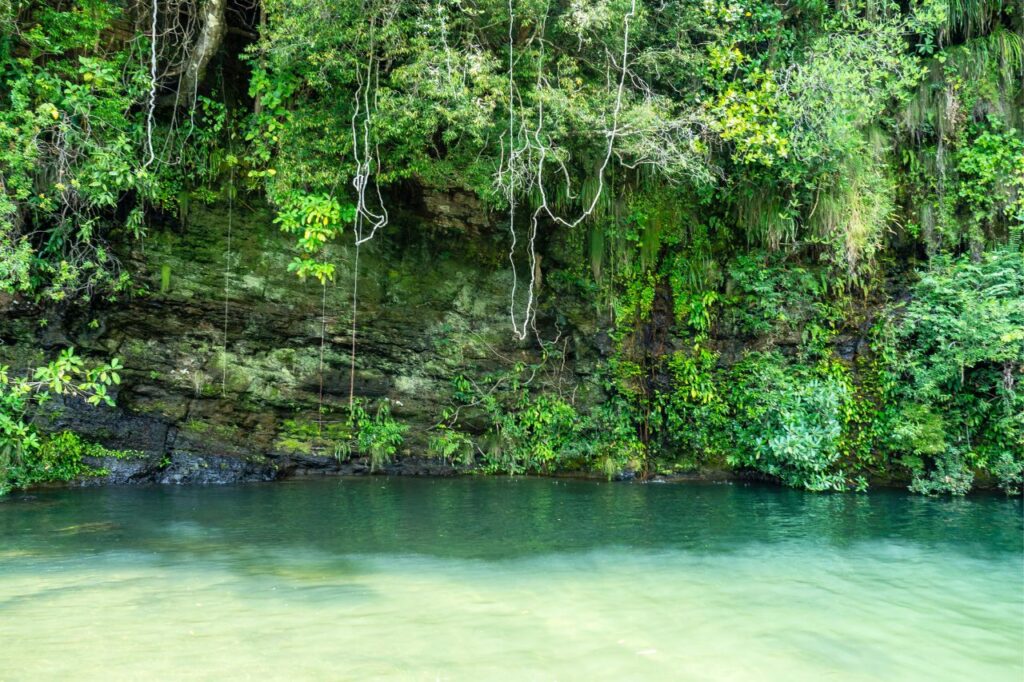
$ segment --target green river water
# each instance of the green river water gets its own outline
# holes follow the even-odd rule
[[[892,491],[834,495],[734,484],[616,484],[540,479],[415,480],[370,478],[301,481],[221,487],[71,489],[12,495],[0,501],[0,680],[891,680],[1020,682],[1024,677],[1024,536],[1021,501],[997,496],[930,500]]]

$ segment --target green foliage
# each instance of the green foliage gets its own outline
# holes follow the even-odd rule
[[[323,285],[334,279],[335,264],[326,260],[323,253],[326,243],[340,235],[346,223],[351,223],[355,218],[355,207],[350,205],[343,206],[332,196],[295,193],[281,199],[281,207],[274,219],[283,232],[297,236],[297,247],[300,253],[289,265],[288,269],[302,279],[312,275]]]
[[[902,405],[899,423],[889,447],[902,455],[902,463],[913,472],[917,491],[962,493],[969,489],[973,472],[984,472],[995,477],[1006,490],[1019,490],[1024,463],[1024,400],[1018,386],[1024,374],[1024,256],[1018,248],[1005,248],[985,254],[979,263],[966,258],[937,258],[913,288],[911,301],[897,316],[894,343],[897,350],[890,362],[901,380],[892,387],[893,400]]]
[[[842,405],[850,398],[846,384],[807,367],[786,363],[779,355],[752,353],[734,367],[730,375],[731,430],[735,445],[728,457],[730,465],[750,468],[778,478],[788,485],[813,490],[842,489],[847,479],[837,467],[843,423]]]
[[[562,398],[544,393],[531,394],[525,366],[518,366],[501,376],[495,377],[491,386],[484,391],[463,377],[457,377],[454,382],[456,400],[465,406],[479,409],[488,417],[488,431],[484,439],[482,468],[486,471],[513,474],[547,472],[555,471],[575,454],[580,434],[578,415],[574,407]]]
[[[315,421],[304,419],[288,419],[283,421],[274,446],[288,451],[306,454],[318,454],[328,452],[341,459],[350,455],[353,442],[353,428],[350,420],[339,421],[327,420]]]
[[[1022,457],[1021,424],[1024,413],[1019,396],[1022,350],[1020,270],[1024,267],[1017,234],[1008,246],[985,254],[979,260],[938,256],[910,292],[910,300],[875,327],[872,351],[848,363],[835,359],[836,335],[848,329],[857,303],[828,283],[825,270],[783,254],[755,250],[732,257],[724,278],[695,274],[719,272],[705,260],[707,244],[686,247],[643,268],[621,269],[615,306],[614,353],[604,364],[606,407],[614,405],[626,430],[616,446],[636,453],[645,471],[672,471],[722,465],[753,470],[789,485],[814,490],[866,488],[869,479],[908,480],[916,493],[967,492],[978,475],[1013,492],[1021,487]],[[713,339],[724,330],[766,347],[796,346],[786,357],[776,351],[750,353],[736,365],[723,362]],[[666,353],[655,320],[667,279],[671,286],[676,332],[692,341]],[[575,437],[586,443],[593,410]],[[678,232],[662,229],[662,239],[678,243]],[[588,468],[601,469],[601,460],[594,456],[583,460]]]
[[[974,475],[969,462],[964,457],[956,448],[950,448],[945,450],[933,459],[931,470],[924,474],[920,469],[916,471],[910,487],[911,491],[927,495],[947,494],[958,495],[963,495],[970,491],[974,480]],[[1016,483],[1019,488],[1020,479],[1019,470],[1014,477],[1003,481],[1004,485],[1008,483]]]
[[[103,0],[77,0],[67,3],[19,2],[7,19],[11,24],[0,39],[0,291],[53,301],[111,297],[128,291],[129,277],[115,254],[115,243],[144,236],[147,210],[176,212],[194,177],[209,175],[210,130],[185,144],[187,135],[174,133],[145,114],[152,84],[147,66],[132,44],[111,37],[112,23],[125,18],[121,5]],[[149,150],[155,145],[159,148],[185,147],[181,157],[168,164]],[[196,114],[200,120],[216,115]],[[140,47],[149,41],[140,37]]]
[[[816,304],[825,298],[828,283],[804,266],[788,263],[781,256],[760,251],[752,251],[736,257],[728,268],[729,279],[726,291],[728,306],[725,312],[726,322],[740,334],[748,336],[774,336],[814,331],[809,328],[819,310]]]
[[[1000,13],[987,8],[972,21],[953,30],[968,30],[967,39],[936,53],[926,64],[927,73],[901,116],[907,137],[900,145],[904,191],[914,210],[909,227],[913,236],[921,238],[931,250],[955,250],[968,246],[976,252],[1005,238],[1009,229],[1020,222],[1021,171],[1019,165],[1024,88],[1024,45],[1020,25],[1000,23]],[[936,32],[938,41],[949,40],[947,18],[958,14],[952,3],[924,3],[941,9],[926,32]],[[987,2],[959,4],[960,11],[971,5],[977,9]]]
[[[354,404],[351,415],[351,420],[356,434],[355,443],[358,452],[369,457],[372,471],[379,469],[391,461],[404,441],[404,436],[407,426],[398,422],[391,416],[389,402],[385,400],[379,403],[377,408],[372,414],[368,413],[362,403]]]
[[[566,459],[578,444],[578,422],[576,410],[561,398],[549,395],[529,396],[525,392],[514,402],[510,411],[504,412],[493,422],[495,441],[487,457],[486,468],[513,473],[552,471],[556,469],[559,460]]]
[[[876,255],[882,250],[884,236],[895,225],[897,184],[888,164],[888,157],[890,141],[880,130],[876,129],[865,135],[856,148],[847,154],[839,171],[823,178],[816,190],[813,204],[806,220],[810,229],[809,240],[825,246],[824,258],[853,285],[866,290]]]
[[[993,227],[1011,224],[1024,227],[1024,216],[1014,204],[1024,184],[1024,140],[1013,130],[1003,130],[998,119],[991,119],[986,126],[972,126],[968,133],[971,142],[962,147],[957,157],[957,177],[956,196],[966,215],[968,228],[974,235],[976,240],[980,240],[984,227],[991,234]]]
[[[769,0],[639,3],[633,16],[627,3],[515,3],[439,4],[364,3],[266,2],[266,25],[248,52],[254,108],[246,130],[248,177],[278,206],[281,228],[297,237],[301,254],[291,269],[326,282],[334,275],[322,249],[354,217],[342,187],[363,181],[473,190],[492,208],[550,209],[568,214],[593,206],[588,225],[575,236],[541,220],[542,239],[566,246],[561,262],[544,261],[549,310],[559,316],[562,295],[592,303],[607,327],[611,347],[590,378],[603,399],[584,411],[549,362],[555,354],[541,342],[545,360],[536,366],[514,365],[481,381],[455,380],[456,403],[434,431],[430,450],[437,456],[512,474],[580,468],[604,472],[674,470],[725,461],[806,489],[864,488],[868,476],[915,477],[915,490],[934,492],[932,472],[951,489],[964,489],[964,467],[982,470],[1013,487],[1020,429],[1017,381],[1015,288],[996,289],[970,274],[1007,258],[983,253],[1015,238],[1022,211],[1020,18],[989,2],[803,2],[785,7]],[[918,252],[935,257],[900,320],[879,326],[874,352],[847,364],[836,359],[837,338],[858,336],[894,288],[880,277],[885,260]],[[952,294],[956,277],[1000,304],[982,307]],[[737,337],[757,350],[737,362],[727,340]],[[624,46],[630,76],[616,89]],[[952,261],[966,247],[977,262]]]
[[[600,472],[609,478],[627,469],[638,469],[643,459],[644,445],[639,441],[633,412],[626,400],[612,398],[588,413],[580,412],[571,401],[556,391],[533,385],[545,368],[543,364],[535,366],[519,365],[491,377],[486,385],[478,385],[461,376],[452,381],[458,409],[447,413],[436,448],[464,448],[472,438],[465,427],[457,429],[459,423],[470,424],[477,417],[483,417],[487,429],[471,443],[480,453],[479,469],[484,472],[510,474],[547,473],[580,468]]]
[[[103,475],[104,470],[86,463],[85,458],[100,460],[107,458],[122,459],[130,459],[144,457],[144,453],[132,450],[120,450],[108,448],[96,443],[86,441],[73,432],[63,431],[44,438],[35,460],[24,465],[22,471],[15,478],[19,479],[13,487],[25,487],[36,483],[56,481],[70,481],[84,476]]]
[[[472,465],[474,458],[474,447],[471,437],[466,433],[450,426],[443,422],[436,427],[436,432],[431,438],[429,444],[429,451],[435,456],[454,463],[458,463],[464,466]],[[450,418],[450,413],[445,418]]]
[[[718,366],[719,355],[715,352],[697,343],[691,350],[675,352],[668,361],[671,383],[668,389],[658,393],[659,406],[663,419],[665,449],[692,464],[712,461],[724,454],[725,445],[722,436],[729,424],[729,411],[728,398]]]
[[[619,157],[635,165],[654,165],[671,178],[707,177],[706,167],[698,162],[707,150],[694,131],[699,114],[669,97],[675,79],[655,76],[659,69],[677,71],[677,36],[703,13],[680,1],[659,15],[641,12],[632,19],[632,60],[651,76],[656,92],[626,79],[622,96],[609,82],[608,69],[617,69],[608,56],[622,53],[628,4],[546,6],[536,3],[517,3],[510,18],[506,2],[489,0],[470,8],[457,3],[335,2],[327,12],[317,0],[265,2],[266,22],[259,41],[248,53],[254,72],[249,92],[260,103],[247,136],[253,144],[251,177],[265,184],[272,195],[300,188],[323,193],[354,180],[362,162],[381,184],[412,178],[429,185],[467,187],[492,203],[505,205],[508,189],[530,201],[537,199],[532,166],[553,185],[550,200],[560,207],[587,205],[594,197],[593,171],[604,153],[605,137],[596,130],[610,127],[612,110],[619,111]],[[513,147],[531,147],[530,158],[515,173],[495,176]],[[511,74],[509,70],[509,19],[513,22]]]
[[[275,444],[279,448],[305,454],[331,454],[340,461],[356,455],[367,457],[371,465],[371,471],[375,471],[390,463],[403,443],[407,425],[399,423],[391,414],[389,403],[385,398],[373,410],[364,400],[357,400],[342,420],[322,419],[318,420],[290,419],[283,422]]]
[[[85,472],[82,456],[105,456],[109,451],[99,446],[82,443],[75,434],[67,433],[44,437],[31,422],[32,411],[58,396],[85,399],[88,403],[113,405],[113,398],[106,392],[109,386],[119,384],[121,365],[116,358],[105,364],[87,368],[83,359],[68,348],[52,362],[26,375],[12,375],[8,366],[0,366],[0,494],[46,481],[69,480]]]
[[[258,21],[222,43],[194,101],[180,102],[174,63],[190,46],[150,42],[141,6],[88,0],[57,4],[31,0],[0,7],[0,293],[61,305],[128,293],[131,275],[120,264],[155,223],[187,222],[191,202],[236,199],[235,176],[273,205],[279,229],[296,240],[290,271],[326,286],[336,278],[329,244],[387,203],[423,188],[474,192],[491,212],[517,207],[509,226],[545,252],[538,305],[562,332],[586,308],[600,319],[584,328],[610,340],[580,386],[563,377],[567,352],[540,341],[541,364],[511,366],[481,381],[456,381],[456,404],[432,432],[431,453],[488,471],[545,472],[575,467],[604,473],[673,471],[726,462],[813,490],[864,484],[867,476],[911,478],[918,492],[965,491],[976,477],[1020,488],[1022,447],[1020,242],[1024,221],[1024,27],[1020,13],[1000,0],[821,1],[725,0],[647,2],[516,1],[410,3],[397,0],[264,0]],[[43,446],[25,418],[31,406],[69,387],[93,402],[107,401],[106,384],[119,380],[115,363],[94,375],[73,354],[23,380],[4,379],[3,461],[25,462]],[[306,452],[361,453],[378,470],[402,447],[404,430],[387,406],[359,403],[342,421],[286,422],[277,445]],[[879,308],[900,297],[919,256],[929,259],[906,304],[877,324],[873,352],[844,365],[835,358],[838,338],[860,338]],[[171,268],[161,267],[160,292],[172,293]],[[182,25],[202,21],[182,5]],[[738,361],[734,340],[755,351]],[[158,75],[150,74],[150,48],[158,53]]]

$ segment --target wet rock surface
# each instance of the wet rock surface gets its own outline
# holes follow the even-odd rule
[[[388,398],[393,416],[409,427],[401,450],[392,462],[373,471],[365,457],[337,457],[329,437],[316,437],[318,419],[338,424],[348,413],[354,251],[346,238],[327,246],[327,259],[336,266],[335,280],[323,288],[315,281],[302,282],[287,268],[295,253],[291,238],[279,233],[269,209],[252,198],[232,214],[232,250],[227,250],[227,206],[194,207],[185,224],[155,229],[135,251],[120,255],[142,293],[118,302],[44,309],[11,296],[0,296],[0,362],[16,370],[45,364],[64,346],[99,361],[119,357],[125,365],[122,384],[113,390],[117,408],[93,407],[73,400],[53,405],[35,421],[45,431],[71,430],[108,447],[141,455],[93,463],[108,472],[85,483],[225,483],[297,476],[370,474],[444,476],[459,473],[450,463],[426,457],[431,430],[452,400],[452,377],[462,375],[478,381],[492,371],[541,360],[534,337],[520,342],[512,333],[508,315],[512,282],[505,225],[464,193],[414,193],[396,198],[391,225],[359,251],[355,395],[373,400]],[[614,351],[606,320],[590,302],[559,294],[554,310],[541,278],[539,333],[545,339],[560,338],[577,407],[584,410],[602,399],[595,369]],[[724,364],[739,360],[754,341],[726,334],[710,339]],[[550,270],[574,258],[570,243],[550,242],[541,261]],[[837,339],[838,356],[850,362],[865,350],[863,338],[848,334]],[[687,339],[662,338],[665,352],[684,347]],[[671,325],[667,298],[658,305],[664,329]],[[470,415],[469,428],[486,428]],[[637,475],[626,471],[619,478],[629,480]]]
[[[233,214],[232,251],[227,252],[227,207],[194,207],[186,224],[153,231],[138,249],[120,257],[145,293],[120,302],[45,309],[8,297],[0,300],[0,363],[26,369],[47,362],[61,347],[74,346],[78,353],[98,360],[119,357],[125,365],[122,384],[114,390],[117,408],[95,407],[74,400],[52,405],[35,421],[46,431],[71,430],[113,449],[140,452],[141,456],[92,462],[109,473],[86,483],[221,483],[306,475],[370,474],[370,464],[358,457],[340,461],[308,435],[323,403],[324,420],[343,420],[348,408],[354,250],[342,239],[328,247],[328,257],[337,267],[334,283],[302,282],[286,269],[295,254],[290,238],[279,233],[267,208],[254,202]],[[452,475],[454,467],[426,455],[429,431],[451,399],[451,376],[478,376],[517,361],[537,361],[536,350],[513,337],[507,317],[511,279],[504,234],[473,198],[456,193],[397,198],[411,209],[395,211],[391,226],[360,250],[355,394],[370,399],[389,398],[393,416],[409,426],[402,452],[379,471],[391,475]],[[319,372],[322,326],[324,358],[323,373]]]

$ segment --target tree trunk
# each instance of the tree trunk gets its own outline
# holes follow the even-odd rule
[[[200,11],[201,31],[185,64],[179,87],[179,98],[185,102],[194,102],[198,92],[198,87],[207,65],[219,48],[226,32],[226,0],[206,0]]]

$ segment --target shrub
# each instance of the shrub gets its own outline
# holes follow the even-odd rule
[[[107,364],[87,369],[83,360],[70,349],[65,349],[54,361],[23,376],[12,375],[8,366],[0,366],[0,495],[9,491],[48,481],[70,480],[85,472],[81,456],[110,452],[100,446],[84,444],[75,434],[67,433],[46,437],[39,433],[30,420],[32,410],[57,396],[79,397],[95,405],[102,402],[113,406],[113,399],[106,391],[110,385],[120,383],[120,363],[116,358]]]
[[[971,470],[992,474],[1006,490],[1019,490],[1024,463],[1024,397],[1019,390],[1024,364],[1024,254],[1012,246],[983,255],[979,261],[938,257],[913,288],[911,302],[895,314],[893,369],[898,378],[890,399],[899,404],[901,417],[889,446],[913,474],[916,491],[963,493],[969,487]]]
[[[389,402],[383,399],[371,417],[360,402],[353,405],[352,421],[356,429],[356,446],[360,453],[370,457],[371,471],[379,469],[390,462],[404,441],[404,436],[407,426],[398,422],[391,416]]]
[[[731,379],[731,429],[735,448],[726,458],[730,465],[750,468],[777,478],[787,485],[813,490],[841,489],[845,482],[843,473],[836,469],[842,430],[842,406],[849,397],[848,389],[844,383],[828,376],[822,376],[806,366],[788,364],[778,353],[751,353],[733,368]]]

